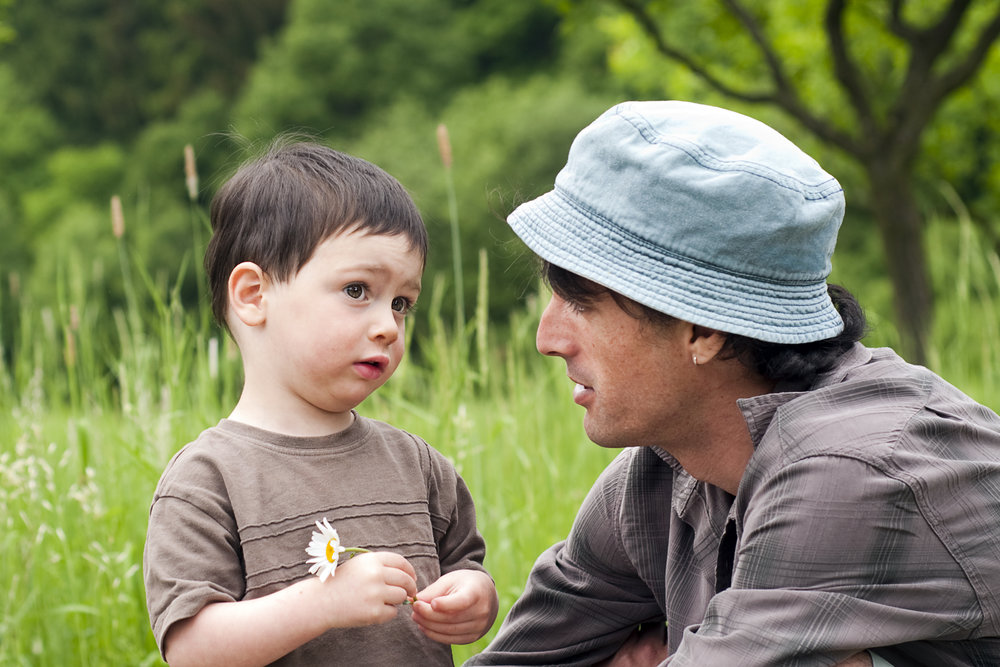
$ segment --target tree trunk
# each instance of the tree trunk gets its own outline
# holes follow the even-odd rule
[[[903,349],[899,351],[912,363],[925,364],[927,360],[928,339],[931,331],[933,315],[933,297],[923,240],[923,219],[913,192],[908,169],[902,169],[884,159],[875,158],[865,164],[871,191],[871,201],[880,233],[895,298],[894,306]]]

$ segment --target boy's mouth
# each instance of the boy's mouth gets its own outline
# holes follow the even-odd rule
[[[374,379],[380,376],[388,366],[389,362],[388,358],[384,356],[375,356],[355,363],[354,366],[359,374],[366,379]]]

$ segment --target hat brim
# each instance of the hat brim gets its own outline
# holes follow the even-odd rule
[[[508,218],[508,223],[525,244],[541,258],[660,312],[698,325],[771,343],[800,344],[834,337],[843,330],[843,322],[828,296],[826,281],[794,282],[765,281],[729,272],[670,253],[590,211],[580,208],[556,189],[518,207]]]

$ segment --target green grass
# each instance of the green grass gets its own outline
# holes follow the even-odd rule
[[[40,306],[27,295],[4,289],[1,297],[20,312],[12,347],[0,354],[0,499],[3,521],[0,580],[7,582],[0,604],[0,665],[159,665],[144,606],[141,557],[149,501],[162,467],[175,450],[228,413],[239,391],[239,363],[232,345],[208,324],[205,311],[182,309],[176,282],[145,277],[123,244],[122,263],[130,290],[125,307],[109,305],[97,283],[78,278],[96,273],[82,260],[66,269],[59,303]],[[445,325],[436,314],[448,286],[436,279],[416,316],[430,318],[429,334],[386,386],[360,407],[362,412],[419,434],[453,460],[476,497],[480,527],[489,545],[487,564],[499,585],[502,617],[519,594],[534,558],[545,548],[565,535],[585,492],[613,454],[586,441],[561,360],[541,358],[534,350],[534,332],[541,304],[533,297],[505,322],[487,323],[485,282],[479,283],[478,309],[461,332]],[[931,227],[932,260],[939,279],[938,321],[931,365],[974,397],[996,409],[1000,404],[1000,262],[978,240],[969,221],[940,221]],[[887,289],[877,278],[862,279],[866,259],[858,256],[837,262],[846,282],[870,308],[876,344],[894,344]],[[455,650],[457,663],[481,649],[485,640]]]
[[[22,294],[16,344],[0,367],[0,506],[5,507],[0,575],[8,584],[0,610],[0,664],[55,665],[159,664],[144,605],[141,559],[148,505],[161,470],[175,450],[227,414],[239,394],[240,368],[234,345],[207,324],[202,313],[182,310],[174,286],[149,280],[120,310],[107,305],[95,292],[64,290],[61,303],[40,310]],[[571,388],[561,361],[541,358],[533,348],[538,299],[501,326],[487,325],[485,281],[480,284],[480,308],[458,336],[434,314],[446,290],[439,280],[427,297],[431,334],[420,346],[420,362],[407,360],[388,384],[360,407],[361,412],[418,433],[454,461],[477,500],[480,527],[488,543],[488,566],[499,585],[503,614],[517,597],[536,554],[565,535],[586,490],[614,453],[589,444],[582,431],[580,410],[570,401]],[[483,648],[487,640],[454,650],[459,662]],[[96,336],[102,322],[112,322],[112,335]]]

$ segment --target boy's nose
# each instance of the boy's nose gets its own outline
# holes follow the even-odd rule
[[[397,319],[397,313],[390,307],[378,309],[374,312],[372,321],[370,326],[369,335],[372,339],[385,339],[388,343],[392,343],[398,338],[401,326]]]

